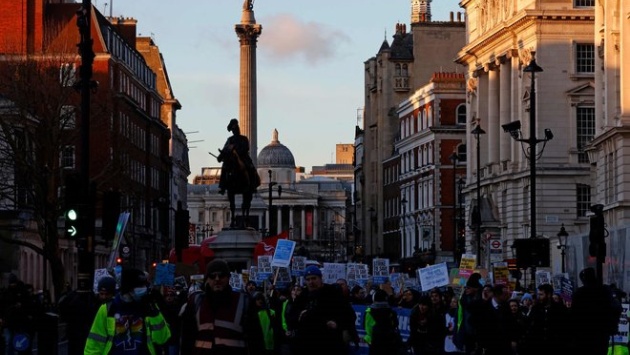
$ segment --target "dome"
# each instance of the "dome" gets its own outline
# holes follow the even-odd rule
[[[278,137],[278,131],[274,129],[271,143],[263,148],[258,155],[257,160],[257,168],[288,168],[295,169],[295,163],[294,156],[288,148],[279,142]]]

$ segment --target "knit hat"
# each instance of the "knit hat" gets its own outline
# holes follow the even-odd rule
[[[530,299],[529,300],[533,301],[533,298],[531,294],[529,293],[524,293],[522,297],[521,298],[521,302],[525,300],[526,300]]]
[[[209,263],[207,267],[205,276],[206,278],[210,277],[211,274],[216,273],[228,274],[228,276],[230,272],[228,264],[225,260],[221,259],[214,259]]]
[[[102,278],[98,281],[97,291],[104,291],[108,293],[113,294],[115,293],[116,283],[115,279],[111,277],[107,276]]]
[[[121,276],[120,293],[123,294],[127,293],[133,290],[134,288],[139,287],[147,286],[147,279],[146,274],[142,271],[138,269],[132,268],[127,269],[122,269]]]
[[[322,273],[320,269],[316,266],[315,265],[311,265],[307,267],[306,266],[304,277],[311,276],[317,276],[322,277]]]

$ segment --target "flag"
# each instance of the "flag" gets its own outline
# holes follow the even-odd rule
[[[289,233],[288,231],[284,231],[279,234],[275,236],[263,238],[260,242],[258,242],[254,250],[254,261],[257,262],[258,256],[269,255],[273,257],[275,252],[275,248],[279,239],[288,239]]]

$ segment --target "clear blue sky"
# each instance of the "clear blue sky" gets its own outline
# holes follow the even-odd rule
[[[335,145],[339,143],[353,143],[358,109],[364,106],[364,61],[376,55],[386,35],[389,43],[397,22],[410,24],[410,0],[258,0],[254,2],[255,19],[263,28],[257,47],[258,92],[258,151],[271,142],[273,128],[278,129],[280,142],[291,150],[298,166],[304,166],[309,173],[312,166],[334,162]],[[91,0],[104,15],[131,17],[138,20],[138,35],[153,37],[164,57],[174,93],[184,107],[178,113],[178,125],[187,133],[190,149],[191,177],[200,173],[202,167],[220,165],[207,152],[216,152],[230,134],[225,128],[231,118],[238,118],[239,44],[233,26],[240,22],[243,0]],[[447,21],[450,12],[464,11],[458,6],[459,0],[434,0],[431,4],[433,21]]]

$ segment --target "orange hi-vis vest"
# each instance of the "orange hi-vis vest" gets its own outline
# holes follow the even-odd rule
[[[232,292],[228,304],[214,309],[205,298],[205,294],[197,294],[194,298],[196,312],[195,317],[197,321],[197,333],[194,345],[193,354],[199,355],[212,353],[212,349],[220,347],[226,348],[245,349],[247,345],[245,339],[243,324],[245,313],[247,309],[246,304],[248,301],[246,294],[239,292]]]

